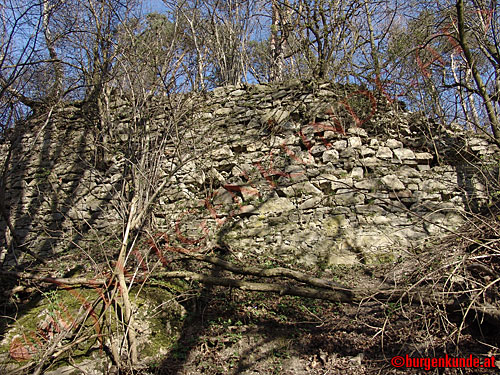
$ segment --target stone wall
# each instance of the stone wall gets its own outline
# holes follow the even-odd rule
[[[94,119],[86,119],[81,108],[67,106],[55,111],[50,118],[35,119],[4,141],[1,155],[7,166],[5,206],[12,228],[2,219],[0,246],[7,247],[14,231],[16,241],[38,251],[54,252],[58,249],[79,246],[94,235],[102,237],[120,236],[126,211],[123,198],[130,195],[130,157],[126,150],[146,136],[161,147],[161,154],[150,152],[160,168],[151,183],[159,184],[164,178],[169,180],[153,208],[152,232],[162,243],[164,249],[207,250],[215,246],[227,249],[237,257],[266,264],[292,263],[308,267],[326,267],[337,264],[385,262],[415,251],[434,235],[458,228],[467,213],[487,204],[489,186],[475,166],[496,159],[498,149],[484,138],[456,129],[442,129],[422,116],[400,110],[382,95],[375,95],[359,87],[293,81],[279,86],[257,85],[218,88],[208,94],[190,95],[184,104],[190,108],[174,127],[169,121],[162,98],[155,98],[151,105],[154,120],[138,130],[127,100],[116,99],[111,105],[113,130],[100,133]],[[95,147],[103,142],[107,147]]]
[[[119,194],[119,187],[113,185],[114,172],[120,171],[120,163],[114,164],[104,173],[96,167],[95,133],[89,126],[89,122],[82,114],[81,108],[68,106],[54,110],[47,122],[47,116],[34,117],[9,133],[1,146],[0,156],[6,168],[3,183],[5,187],[3,203],[3,213],[0,223],[0,248],[23,246],[44,255],[51,254],[57,249],[79,246],[90,230],[98,232],[109,227],[110,222],[117,223],[117,213],[113,208],[113,202]]]

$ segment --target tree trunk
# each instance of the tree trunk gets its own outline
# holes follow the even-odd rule
[[[487,91],[477,67],[467,41],[466,36],[464,13],[464,7],[463,0],[458,0],[456,4],[457,14],[459,43],[463,51],[467,63],[471,70],[477,88],[484,104],[490,124],[491,130],[496,143],[500,146],[500,123],[490,96]]]

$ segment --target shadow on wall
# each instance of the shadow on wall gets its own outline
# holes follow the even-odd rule
[[[80,108],[67,106],[18,124],[12,133],[11,138],[3,143],[6,148],[1,185],[2,207],[2,216],[0,222],[0,249],[2,249],[2,270],[24,271],[44,262],[50,262],[64,255],[66,250],[83,246],[80,241],[91,231],[112,224],[108,217],[102,216],[113,212],[113,198],[120,189],[118,180],[115,186],[102,184],[104,179],[95,167],[98,161],[93,150],[95,143],[96,131],[91,120],[86,120]],[[12,299],[12,290],[16,285],[16,281],[2,276],[3,291],[2,314],[8,316],[15,314],[19,317],[18,307]],[[4,336],[6,320],[2,319],[0,330],[0,339]]]
[[[500,173],[498,161],[495,157],[492,157],[498,150],[495,145],[491,144],[485,139],[475,138],[468,140],[461,136],[455,136],[452,142],[453,146],[450,151],[446,156],[449,163],[455,167],[457,175],[457,183],[463,192],[462,199],[466,212],[474,214],[488,211],[491,204],[494,204],[498,197],[500,190]]]

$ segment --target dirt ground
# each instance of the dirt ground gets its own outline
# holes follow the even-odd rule
[[[214,289],[206,292],[185,321],[180,338],[169,353],[161,360],[149,367],[149,371],[156,374],[243,374],[399,374],[487,374],[499,371],[491,368],[446,368],[426,370],[422,368],[408,368],[398,369],[391,365],[391,360],[394,356],[425,357],[443,357],[447,354],[454,357],[475,357],[482,358],[496,354],[499,339],[497,330],[471,320],[458,338],[456,331],[460,323],[447,320],[452,315],[444,315],[442,311],[428,311],[424,306],[406,306],[368,301],[358,306],[339,304],[286,296],[276,296]]]
[[[487,358],[500,357],[500,339],[498,322],[492,324],[477,314],[454,311],[438,303],[430,303],[432,296],[428,296],[426,303],[398,300],[385,302],[374,297],[355,303],[339,303],[299,297],[245,291],[213,286],[193,285],[188,298],[177,298],[185,311],[174,330],[166,318],[166,326],[147,332],[153,336],[167,332],[174,332],[177,338],[155,356],[141,359],[141,368],[133,373],[137,375],[254,374],[313,374],[490,374],[497,373],[500,361],[496,361],[497,368],[484,367],[436,368],[396,368],[391,363],[394,357],[411,358],[442,358],[446,356],[457,358],[478,358],[482,363]],[[440,288],[431,278],[442,269],[433,272],[431,266],[442,254],[414,257],[406,264],[340,268],[333,273],[325,273],[321,276],[332,278],[349,287],[361,285],[374,291],[381,282],[394,285],[406,281],[405,288],[411,288],[413,280],[424,280],[423,274],[432,276],[426,281],[433,291]],[[119,374],[109,366],[109,354],[97,349],[92,355],[84,358],[85,365],[75,363],[51,368],[47,375]],[[489,283],[480,293],[492,305],[498,298],[498,290],[492,287],[499,280],[486,279],[479,270],[474,280]],[[496,272],[500,267],[497,253],[493,256],[480,255],[483,262],[489,261],[489,266]],[[33,292],[25,294],[26,310],[33,302]],[[464,286],[465,277],[455,274],[456,285]],[[446,295],[453,297],[455,288],[449,288]],[[104,363],[100,370],[95,370],[97,361]],[[463,274],[472,280],[473,273]],[[23,293],[19,293],[19,309]],[[452,279],[441,274],[439,278]]]

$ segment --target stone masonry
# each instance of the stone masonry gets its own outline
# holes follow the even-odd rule
[[[37,251],[54,252],[77,246],[95,237],[120,237],[126,215],[126,197],[130,195],[127,147],[147,135],[152,139],[164,138],[158,170],[154,183],[169,179],[153,207],[150,231],[163,241],[164,248],[202,251],[217,247],[227,248],[237,257],[270,263],[290,262],[308,268],[347,264],[389,262],[402,255],[415,253],[422,244],[449,230],[456,230],[470,212],[476,211],[488,203],[488,183],[470,162],[483,163],[490,169],[498,155],[498,148],[483,137],[467,133],[459,128],[443,129],[421,115],[400,110],[384,96],[371,93],[360,87],[292,81],[279,85],[247,85],[218,88],[209,93],[189,96],[190,111],[176,126],[178,137],[164,137],[166,113],[162,111],[162,98],[156,98],[153,120],[139,133],[131,130],[132,114],[126,100],[117,98],[111,104],[113,129],[107,134],[97,131],[98,126],[83,115],[80,107],[70,105],[57,109],[47,121],[46,117],[34,118],[19,131],[14,131],[2,141],[1,158],[7,168],[4,179],[5,193],[5,212],[0,223],[0,246],[6,249],[14,241]],[[103,141],[108,147],[96,147]],[[10,229],[4,217],[9,217]]]

